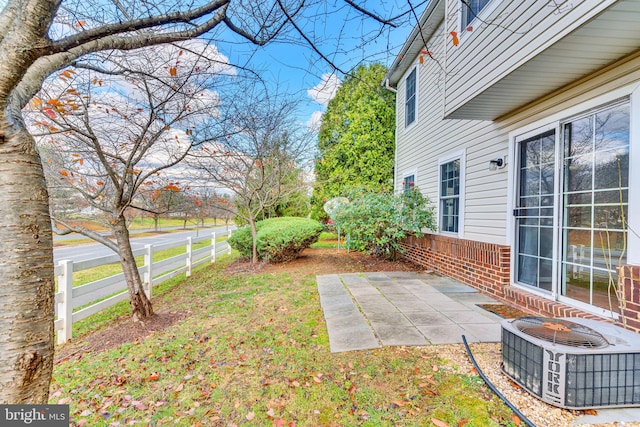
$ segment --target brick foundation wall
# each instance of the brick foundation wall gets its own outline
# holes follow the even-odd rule
[[[574,317],[587,318],[609,322],[612,320],[603,318],[559,302],[548,299],[516,287],[510,286],[504,287],[504,296],[501,300],[506,303],[517,307],[536,315],[548,317]]]
[[[559,302],[553,301],[510,285],[510,247],[502,245],[480,242],[439,235],[427,234],[420,238],[413,236],[406,238],[402,244],[404,252],[403,258],[434,271],[439,274],[450,277],[474,288],[500,301],[536,315],[551,317],[579,317],[606,320]],[[640,267],[636,267],[634,280],[630,282],[630,292],[635,295],[634,304],[627,304],[627,311],[635,316],[633,324],[640,328],[640,299],[637,298],[640,293]]]
[[[452,278],[469,285],[485,293],[499,298],[503,298],[503,288],[510,284],[510,248],[506,246],[460,239],[444,236],[427,234],[420,238],[413,236],[407,238],[403,243],[403,257],[415,263],[426,267],[438,273]]]

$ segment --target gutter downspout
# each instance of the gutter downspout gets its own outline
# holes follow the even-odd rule
[[[397,114],[396,117],[396,121],[394,135],[394,156],[393,179],[393,188],[394,194],[396,191],[397,175],[398,173],[397,162],[398,142],[397,144],[398,137]],[[386,78],[384,82],[384,88],[394,93],[397,93],[397,89],[392,87],[389,82],[389,78]],[[395,97],[395,111],[398,112],[398,97]]]
[[[397,89],[396,89],[391,86],[390,85],[388,77],[385,81],[384,88],[394,93],[397,93]]]

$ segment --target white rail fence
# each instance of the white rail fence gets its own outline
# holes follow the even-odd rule
[[[119,255],[112,255],[76,262],[69,260],[60,260],[55,268],[55,274],[58,278],[58,291],[55,295],[56,318],[54,326],[58,336],[57,341],[59,345],[72,338],[72,324],[129,298],[126,282],[122,273],[79,286],[73,288],[73,273],[105,265],[119,262]],[[134,250],[134,256],[144,255],[144,264],[138,268],[142,279],[145,292],[150,299],[152,287],[183,273],[190,277],[192,268],[207,262],[213,263],[219,255],[230,253],[231,249],[226,241],[216,243],[216,232],[211,235],[185,239],[158,245],[147,245],[143,248]],[[160,251],[186,245],[186,252],[157,262],[152,262],[154,252]],[[193,251],[193,245],[210,238],[213,243]],[[79,306],[83,308],[74,312]]]

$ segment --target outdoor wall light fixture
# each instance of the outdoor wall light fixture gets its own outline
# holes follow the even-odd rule
[[[494,171],[500,168],[502,168],[506,165],[506,161],[504,157],[498,157],[500,158],[490,160],[489,165],[489,169],[490,171]]]

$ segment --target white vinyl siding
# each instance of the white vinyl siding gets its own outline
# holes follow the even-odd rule
[[[459,237],[490,243],[507,244],[511,241],[512,228],[511,201],[509,194],[513,191],[507,178],[513,167],[513,161],[509,133],[517,129],[539,126],[550,120],[560,120],[584,110],[572,111],[573,106],[593,101],[593,108],[629,94],[640,81],[640,55],[624,60],[604,72],[599,72],[564,90],[557,92],[498,122],[470,120],[443,119],[443,71],[440,67],[444,60],[444,29],[441,24],[432,40],[428,41],[431,50],[438,63],[427,59],[419,67],[418,79],[420,122],[404,132],[404,102],[398,102],[397,125],[396,171],[416,171],[416,185],[431,201],[433,206],[438,210],[438,160],[455,150],[465,149],[464,235]],[[634,161],[640,165],[640,145],[634,146],[632,138],[631,155],[630,188],[640,188],[640,167],[634,168]],[[629,196],[629,220],[635,229],[640,229],[640,195]],[[640,241],[629,238],[629,263],[640,263]],[[506,155],[506,168],[489,171],[489,160]],[[401,192],[403,175],[397,173],[396,190]],[[636,130],[632,119],[632,133],[640,134],[640,119],[636,124]],[[404,76],[400,81],[398,92],[404,91]],[[636,104],[632,103],[632,109],[640,110],[640,98]]]
[[[507,192],[506,168],[490,173],[488,166],[490,159],[506,155],[508,146],[508,140],[505,134],[497,129],[494,123],[486,121],[442,120],[442,70],[437,62],[426,58],[418,73],[418,89],[420,94],[417,107],[420,112],[420,121],[404,133],[404,120],[398,120],[396,133],[397,143],[396,169],[400,171],[417,170],[416,186],[430,199],[437,211],[439,192],[438,180],[439,170],[438,159],[442,159],[466,147],[465,156],[464,176],[466,183],[461,201],[465,208],[463,222],[459,225],[465,236],[459,233],[460,237],[496,243],[505,243],[505,233]],[[443,38],[437,37],[429,42],[432,55],[440,62],[444,53]],[[404,174],[399,174],[395,190],[401,191]],[[398,89],[403,94],[406,75]],[[397,111],[398,118],[404,118],[404,111]],[[442,34],[442,25],[435,34]]]
[[[547,51],[557,41],[568,34],[615,2],[611,0],[587,0],[564,3],[559,1],[556,8],[547,0],[507,1],[494,0],[490,3],[491,13],[484,17],[479,25],[475,25],[472,31],[460,30],[465,41],[455,48],[451,41],[451,37],[447,37],[446,84],[445,116],[448,116],[474,97],[491,87],[495,82],[515,76],[511,75],[524,63],[543,52]],[[536,69],[527,71],[540,75],[549,74],[549,78],[557,79],[560,74],[566,83],[581,77],[581,73],[572,72],[576,61],[592,64],[594,70],[603,65],[599,63],[597,58],[591,58],[587,55],[564,62],[559,58],[568,56],[569,52],[557,52],[558,58],[553,59],[553,68],[540,63]],[[447,4],[447,29],[442,33],[448,35],[450,31],[457,31],[459,27],[459,1],[449,0]],[[532,85],[530,92],[532,100],[540,96],[540,89]],[[527,79],[518,77],[518,90],[526,83]],[[506,96],[504,92],[496,96]]]

